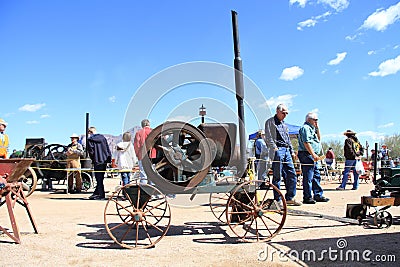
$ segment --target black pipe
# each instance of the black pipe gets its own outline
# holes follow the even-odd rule
[[[244,84],[242,64],[242,60],[240,56],[240,52],[239,37],[238,27],[237,12],[232,10],[231,12],[232,16],[233,37],[234,45],[234,51],[235,57],[234,59],[235,77],[236,97],[238,105],[238,115],[240,151],[239,158],[239,163],[238,170],[239,174],[243,173],[246,168],[247,161],[245,156],[246,154],[246,138],[245,134],[244,111],[244,106],[243,102],[244,96]]]

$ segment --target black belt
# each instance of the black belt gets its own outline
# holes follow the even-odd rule
[[[277,145],[278,148],[282,148],[281,147],[285,148],[289,148],[289,145]]]

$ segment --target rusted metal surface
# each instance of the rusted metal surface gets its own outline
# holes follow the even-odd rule
[[[32,159],[4,159],[0,161],[0,175],[2,182],[5,186],[0,191],[0,209],[5,203],[8,211],[12,232],[10,232],[7,228],[0,226],[0,231],[4,233],[12,239],[15,243],[21,243],[20,234],[19,228],[17,222],[14,212],[15,204],[18,203],[26,209],[27,213],[33,227],[35,233],[38,233],[36,224],[33,217],[30,209],[29,204],[24,194],[22,184],[19,180],[22,175],[26,172],[28,168],[34,160]]]
[[[232,161],[235,160],[236,164],[238,159],[234,159],[234,155],[236,139],[236,134],[237,128],[235,124],[231,123],[204,123],[198,127],[205,135],[215,143],[216,147],[216,154],[214,159],[212,163],[212,167],[216,167],[232,165]]]

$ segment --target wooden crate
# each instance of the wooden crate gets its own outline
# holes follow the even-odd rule
[[[380,197],[380,198],[369,196],[362,196],[361,203],[365,205],[374,206],[393,206],[395,202],[395,198],[393,197]]]

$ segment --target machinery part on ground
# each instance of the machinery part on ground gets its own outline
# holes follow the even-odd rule
[[[264,242],[270,240],[280,232],[286,219],[287,209],[285,198],[279,189],[270,183],[258,180],[253,180],[238,185],[232,192],[228,200],[226,208],[226,219],[231,230],[240,238],[245,241],[252,242]],[[279,195],[282,201],[281,203],[274,199],[274,192]]]
[[[81,171],[81,175],[82,185],[81,191],[85,191],[86,192],[91,188],[93,187],[93,180],[90,175],[86,172]],[[70,175],[71,175],[74,182],[74,187],[76,190],[76,180],[75,175],[76,177],[76,172],[67,172],[66,170],[65,175],[65,183],[67,186],[66,192],[67,191],[68,193],[68,179]]]
[[[166,198],[158,189],[151,185],[145,184],[139,184],[133,183],[117,189],[107,202],[104,213],[104,221],[107,232],[116,243],[125,248],[134,249],[154,247],[166,234],[170,226],[171,216],[170,207]]]
[[[88,191],[90,188],[94,187],[93,182],[91,175],[86,172],[81,172],[82,184],[82,191]]]
[[[392,216],[389,212],[384,210],[380,210],[375,213],[374,220],[374,225],[378,227],[379,228],[388,228],[393,224],[393,220]]]
[[[347,204],[346,211],[346,218],[348,218],[357,220],[359,225],[361,225],[364,219],[366,218],[367,214],[367,205],[363,204]]]
[[[162,189],[164,193],[177,193],[179,191],[192,189],[202,181],[206,176],[208,172],[215,155],[215,145],[212,140],[208,139],[202,131],[190,124],[184,122],[172,121],[161,124],[153,129],[146,139],[146,153],[143,158],[142,163],[147,176],[150,180],[156,184],[158,188]],[[151,158],[151,153],[156,152],[156,158]]]
[[[25,190],[25,197],[29,197],[35,190],[37,185],[37,176],[35,171],[32,167],[28,167],[24,174],[20,177],[20,181],[22,185],[23,189],[24,192]]]

